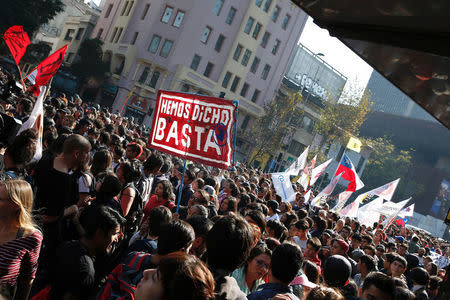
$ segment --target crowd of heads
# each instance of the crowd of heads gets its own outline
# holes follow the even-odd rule
[[[225,294],[233,287],[251,299],[263,299],[278,285],[293,299],[347,299],[359,297],[365,299],[430,299],[437,297],[450,262],[449,244],[424,232],[393,225],[386,229],[378,223],[366,225],[333,212],[327,204],[315,208],[305,201],[305,190],[298,184],[293,184],[297,197],[290,203],[277,194],[269,175],[241,164],[224,171],[194,162],[186,164],[178,158],[154,150],[147,144],[150,131],[140,124],[96,104],[85,104],[79,96],[69,97],[61,94],[47,97],[44,104],[43,153],[41,160],[33,160],[37,145],[37,132],[32,129],[21,132],[12,143],[5,143],[0,188],[0,200],[7,199],[11,202],[8,212],[16,210],[20,227],[43,231],[43,245],[35,282],[30,294],[40,292],[48,283],[52,288],[52,295],[65,296],[68,291],[77,299],[77,295],[98,295],[105,290],[118,266],[126,267],[129,258],[143,252],[150,256],[148,264],[142,264],[138,282],[134,282],[135,299],[218,299]],[[72,291],[71,284],[63,281],[67,275],[63,267],[54,263],[74,246],[73,240],[88,249],[86,256],[99,257],[92,269],[93,279],[89,291]],[[23,95],[1,101],[3,113],[25,122],[29,116],[35,100],[31,95]],[[1,219],[8,217],[0,211]],[[2,76],[3,84],[9,78]],[[73,182],[64,187],[59,185]]]

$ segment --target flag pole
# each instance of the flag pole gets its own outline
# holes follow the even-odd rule
[[[183,185],[184,178],[186,169],[186,159],[184,159],[184,163],[182,175],[179,189],[177,197],[178,198],[176,211],[177,215],[179,213],[179,209],[181,200]]]

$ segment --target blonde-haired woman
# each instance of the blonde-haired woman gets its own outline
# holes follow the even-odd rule
[[[42,240],[42,234],[37,228],[31,215],[31,211],[33,204],[33,195],[31,187],[26,181],[20,180],[9,180],[0,182],[0,295],[4,296],[8,299],[28,299],[30,288],[36,272],[38,259]]]

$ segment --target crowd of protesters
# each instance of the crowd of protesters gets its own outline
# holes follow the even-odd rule
[[[183,160],[155,151],[147,144],[149,130],[96,104],[86,105],[79,96],[66,97],[62,94],[47,98],[44,105],[43,154],[41,160],[33,161],[38,135],[33,129],[23,131],[10,143],[3,142],[0,169],[0,299],[119,299],[266,299],[377,299],[381,300],[414,299],[449,299],[447,276],[450,260],[450,244],[423,232],[393,225],[386,229],[376,223],[371,226],[362,225],[356,220],[340,217],[325,204],[320,208],[310,207],[304,198],[305,191],[295,183],[296,198],[292,203],[284,202],[274,189],[269,175],[241,165],[223,171],[193,162],[188,163],[182,184]],[[23,121],[28,118],[36,99],[17,90],[5,74],[0,73],[3,94],[0,98],[2,113]]]

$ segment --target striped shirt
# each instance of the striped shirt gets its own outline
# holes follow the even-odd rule
[[[37,268],[39,255],[43,236],[39,230],[36,230],[33,234],[19,238],[17,238],[4,244],[0,245],[0,287],[10,287],[16,285],[19,276],[26,278],[34,279]]]

